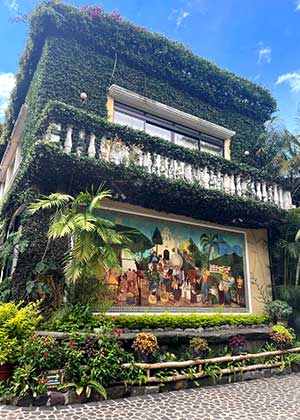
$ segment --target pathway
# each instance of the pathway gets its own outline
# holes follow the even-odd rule
[[[66,419],[75,420],[276,420],[300,420],[300,373],[270,378],[210,387],[200,388],[167,393],[109,401],[67,407],[19,408],[0,406],[0,420],[62,420]]]

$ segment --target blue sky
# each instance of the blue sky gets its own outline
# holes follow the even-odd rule
[[[296,114],[300,98],[300,67],[299,56],[300,34],[300,0],[131,0],[105,0],[101,1],[71,0],[67,2],[77,6],[92,5],[102,6],[107,12],[117,9],[123,17],[152,31],[161,33],[188,46],[197,54],[216,63],[220,67],[257,82],[270,89],[278,104],[278,114],[288,129],[297,131]],[[0,0],[0,120],[14,80],[13,74],[17,71],[19,58],[23,50],[28,30],[27,24],[10,23],[9,19],[19,13],[28,13],[38,1],[34,0]]]

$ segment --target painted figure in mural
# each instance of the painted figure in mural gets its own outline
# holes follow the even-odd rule
[[[237,288],[237,301],[238,305],[243,305],[245,304],[244,289],[244,282],[243,278],[239,275],[236,282]]]
[[[195,277],[194,277],[191,282],[191,298],[190,302],[193,304],[197,303],[197,296],[199,292],[198,287],[197,281]]]
[[[231,276],[231,279],[228,274],[224,273],[223,276],[223,281],[225,296],[225,305],[231,305],[231,288],[233,284],[233,280],[234,280]]]
[[[203,271],[202,278],[202,285],[201,289],[202,295],[202,302],[203,304],[208,303],[209,286],[208,281],[210,273],[208,270],[204,269]]]

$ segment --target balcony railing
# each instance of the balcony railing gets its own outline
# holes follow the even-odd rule
[[[282,209],[289,210],[292,206],[291,193],[281,185],[275,182],[258,180],[256,176],[252,176],[244,171],[239,174],[233,173],[223,168],[219,169],[209,165],[195,164],[171,157],[161,153],[150,152],[144,149],[142,144],[129,144],[121,140],[118,136],[104,135],[100,137],[95,134],[71,125],[63,126],[59,123],[50,123],[44,140],[61,144],[66,153],[75,153],[79,156],[87,156],[94,159],[100,159],[117,165],[121,164],[130,167],[134,165],[142,168],[145,172],[173,180],[181,179],[205,189],[222,191],[224,193],[275,205]]]

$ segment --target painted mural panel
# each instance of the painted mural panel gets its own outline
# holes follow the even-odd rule
[[[109,272],[106,279],[113,291],[115,296],[114,306],[121,307],[154,307],[197,308],[210,307],[245,308],[247,303],[246,295],[245,260],[245,236],[241,233],[149,218],[114,212],[102,211],[100,215],[116,223],[118,230],[124,232],[131,240],[128,249],[123,249],[120,253],[120,263],[122,270],[114,269]]]

